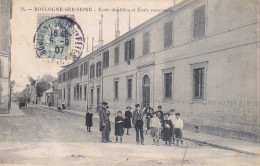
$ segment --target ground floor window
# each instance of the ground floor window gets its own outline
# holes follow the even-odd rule
[[[80,101],[82,98],[82,85],[80,85]]]
[[[58,98],[62,100],[62,89],[59,89],[58,92]],[[0,93],[1,93],[1,92],[0,91]]]
[[[171,68],[164,69],[162,70],[163,72],[163,99],[166,101],[172,101],[173,99],[173,79],[174,73],[174,69],[173,67]]]
[[[63,92],[63,100],[65,100],[66,96],[66,91],[64,87]]]
[[[100,88],[98,86],[97,91],[97,106],[100,102]]]
[[[114,99],[117,100],[118,100],[118,85],[119,81],[117,80],[115,80],[114,83]]]
[[[94,89],[91,89],[91,105],[95,104],[93,103],[94,101]]]
[[[165,94],[164,92],[165,96],[163,97],[170,99],[172,99],[172,73],[165,73],[164,76],[164,83],[165,89],[164,87]]]
[[[199,63],[193,64],[191,66],[191,70],[192,88],[192,100],[197,101],[202,101],[206,99],[206,75],[207,63],[209,62],[203,62]]]
[[[128,100],[132,99],[132,79],[127,79],[127,98]]]
[[[74,99],[79,99],[80,97],[80,85],[76,85],[75,87],[74,85]]]
[[[194,99],[204,99],[204,77],[205,79],[204,75],[205,69],[203,68],[196,68],[198,69],[193,69],[193,82],[194,88],[193,86],[194,92],[193,92],[194,94]]]
[[[88,99],[87,98],[87,85],[84,85],[84,100]]]

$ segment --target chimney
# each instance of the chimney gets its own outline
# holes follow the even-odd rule
[[[94,36],[92,39],[92,53],[94,49]]]
[[[129,32],[131,28],[130,23],[130,11],[129,14]]]
[[[99,48],[103,46],[103,36],[102,35],[103,31],[102,33],[103,27],[103,14],[101,14],[101,20],[99,20],[99,39],[98,44]]]
[[[119,26],[119,9],[117,9],[117,15],[116,28],[115,36],[117,39],[120,35]]]

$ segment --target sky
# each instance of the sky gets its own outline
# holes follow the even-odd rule
[[[135,12],[130,12],[130,24],[132,29],[152,17],[158,14],[159,12],[144,11],[147,9],[166,9],[172,6],[175,0],[98,0],[100,1],[92,0],[17,0],[13,0],[13,13],[11,21],[11,27],[12,41],[11,54],[12,58],[11,62],[12,68],[12,72],[11,79],[15,81],[14,91],[20,91],[24,89],[26,84],[28,84],[28,75],[34,78],[41,77],[45,74],[50,74],[57,77],[57,72],[62,69],[61,65],[57,65],[56,63],[52,63],[42,59],[36,58],[36,54],[33,40],[37,27],[37,16],[42,14],[51,16],[56,15],[73,14],[75,17],[75,21],[79,24],[83,31],[85,38],[89,38],[88,47],[91,51],[91,41],[94,36],[94,44],[98,45],[99,27],[98,21],[103,13],[103,39],[105,44],[115,39],[115,28],[116,12],[106,11],[106,9],[118,8],[135,9]],[[119,24],[120,36],[128,31],[129,19],[129,12],[120,12],[119,17],[120,21]],[[71,11],[64,12],[60,11],[39,11],[39,10],[51,8],[56,8],[58,7],[67,8],[71,7],[80,8],[92,8],[92,11],[83,11],[79,12]],[[83,52],[83,56],[87,56],[86,43],[85,41],[85,47]],[[180,2],[182,0],[176,0],[176,4]],[[144,12],[137,12],[138,8]]]

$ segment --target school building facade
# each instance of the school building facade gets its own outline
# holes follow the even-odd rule
[[[158,105],[162,106],[165,113],[172,108],[179,112],[185,124],[185,128],[193,130],[195,126],[202,132],[222,136],[259,142],[260,125],[259,127],[259,61],[258,57],[259,45],[259,20],[258,1],[208,0],[185,0],[150,19],[63,69],[58,74],[58,92],[59,104],[63,100],[68,108],[84,111],[89,107],[96,107],[98,102],[107,101],[111,110],[125,110],[126,106],[133,106],[139,102],[142,106],[148,103],[156,110]]]

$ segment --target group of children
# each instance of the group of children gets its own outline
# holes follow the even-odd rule
[[[175,110],[171,110],[170,113],[166,113],[162,114],[165,116],[160,116],[160,113],[154,112],[150,121],[150,127],[151,133],[153,140],[153,144],[159,145],[159,141],[160,137],[164,142],[165,140],[165,145],[170,145],[175,144],[175,138],[177,142],[177,146],[178,146],[180,141],[183,145],[182,134],[181,130],[183,129],[183,122],[180,118],[180,113],[176,113],[175,115]]]
[[[170,147],[173,143],[175,146],[175,139],[176,141],[176,145],[179,146],[179,141],[182,145],[183,143],[182,136],[183,122],[180,118],[180,113],[175,113],[175,109],[171,109],[170,112],[164,113],[163,114],[162,107],[158,105],[158,111],[154,111],[150,108],[144,112],[145,115],[146,133],[150,130],[152,136],[153,142],[154,145],[158,145],[159,147],[159,141],[161,138],[164,142],[165,140],[165,145],[169,145]],[[129,129],[132,128],[131,121],[132,115],[131,108],[129,105],[126,109],[124,118],[122,111],[118,111],[115,118],[115,129],[116,143],[120,142],[121,144],[123,140],[124,130],[125,128],[127,132],[126,134],[129,135]],[[87,129],[90,133],[90,128],[92,125],[92,118],[93,114],[88,111],[86,115],[86,123]]]

